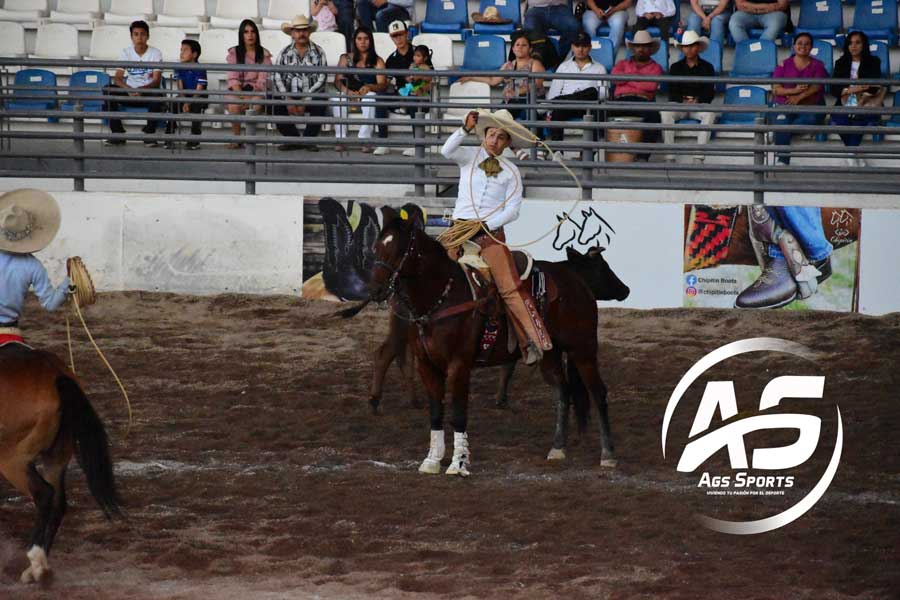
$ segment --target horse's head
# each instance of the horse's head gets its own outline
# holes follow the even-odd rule
[[[411,271],[413,254],[417,233],[420,229],[418,221],[414,220],[406,221],[392,208],[388,206],[381,207],[383,219],[382,230],[373,247],[375,259],[369,284],[370,298],[376,302],[384,302],[395,292],[397,280],[404,275],[407,271]],[[424,235],[420,231],[417,235]]]
[[[566,249],[568,263],[573,270],[581,276],[588,285],[597,300],[612,300],[623,301],[630,295],[630,288],[622,282],[604,259],[603,254],[605,248],[598,246],[591,247],[586,253],[582,254],[569,245]]]

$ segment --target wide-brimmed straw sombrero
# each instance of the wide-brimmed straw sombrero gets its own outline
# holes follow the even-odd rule
[[[294,17],[290,23],[282,23],[281,28],[284,33],[290,35],[291,30],[296,29],[307,29],[312,32],[317,29],[317,23],[313,20],[309,19],[306,15],[298,15]]]
[[[655,53],[660,47],[660,41],[658,38],[654,38],[647,30],[642,30],[635,33],[632,40],[625,40],[628,47],[651,45],[651,53]]]
[[[695,44],[699,44],[701,47],[701,52],[706,50],[709,45],[709,40],[706,36],[701,36],[696,32],[692,30],[688,30],[683,34],[681,42],[675,42],[675,46],[689,46]]]
[[[473,23],[486,24],[507,24],[512,23],[511,19],[501,17],[498,9],[494,6],[490,6],[485,9],[483,13],[477,12],[471,14]]]
[[[45,192],[35,189],[20,189],[3,194],[0,198],[0,250],[23,254],[36,252],[46,247],[55,237],[60,225],[60,210],[54,198]]]
[[[508,133],[510,137],[510,145],[513,149],[531,147],[535,137],[527,128],[516,122],[512,114],[507,109],[502,109],[492,113],[490,111],[478,109],[478,119],[475,127],[476,133],[480,139],[484,139],[485,131],[489,128],[498,128],[502,129]]]

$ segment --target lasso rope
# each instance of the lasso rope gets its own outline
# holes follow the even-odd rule
[[[496,243],[501,244],[509,248],[523,248],[537,243],[552,234],[561,226],[563,221],[559,221],[544,234],[530,241],[520,244],[509,244],[498,239],[491,233],[486,224],[486,220],[503,209],[521,184],[521,180],[517,177],[516,186],[510,195],[506,197],[502,203],[483,216],[479,214],[474,200],[473,185],[472,180],[477,161],[477,153],[476,159],[471,162],[469,177],[469,194],[472,209],[476,216],[476,220],[466,221],[454,221],[450,227],[437,238],[446,247],[450,248],[461,245],[482,231]],[[498,122],[507,134],[525,141],[530,145],[537,143],[545,149],[548,153],[572,178],[575,182],[579,192],[578,196],[566,215],[571,215],[582,200],[581,195],[583,187],[575,173],[567,166],[562,158],[555,155],[550,146],[546,142],[530,132],[526,136],[514,130],[521,127],[515,120],[491,113],[491,118]],[[480,146],[491,157],[501,161],[501,156],[495,156],[486,148],[483,142]],[[479,115],[484,117],[484,112]]]
[[[91,343],[103,362],[112,374],[122,393],[126,403],[128,414],[128,422],[125,433],[126,437],[130,431],[133,420],[133,414],[131,404],[127,392],[118,376],[96,343],[85,321],[81,311],[81,306],[86,307],[95,303],[97,298],[92,279],[80,257],[73,257],[68,260],[69,278],[76,290],[71,294],[72,302],[76,313]],[[75,372],[69,317],[67,313],[66,319],[70,364],[71,371]]]

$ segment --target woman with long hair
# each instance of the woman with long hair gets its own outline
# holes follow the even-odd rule
[[[237,101],[258,99],[265,94],[269,72],[261,71],[229,71],[227,85],[229,90],[237,93],[229,98],[236,102],[226,105],[227,113],[233,115],[241,115],[252,105],[248,103],[241,103]],[[229,49],[226,61],[229,64],[247,65],[252,64],[272,64],[272,58],[270,52],[261,46],[258,27],[253,20],[245,19],[240,25],[238,32],[238,44]],[[241,129],[241,123],[232,123],[232,134],[236,136],[240,135]],[[240,148],[242,144],[230,143],[225,146],[230,149]]]
[[[840,79],[882,79],[880,59],[871,54],[869,41],[867,35],[860,31],[853,31],[846,36],[842,55],[835,63],[833,78]],[[830,91],[837,99],[835,106],[856,106],[875,107],[882,106],[886,88],[879,86],[833,84]],[[832,114],[830,123],[840,126],[854,126],[858,127],[871,126],[880,122],[880,114]],[[840,135],[846,147],[855,147],[860,145],[863,134],[840,134]],[[865,167],[865,160],[850,157],[846,159],[850,166]]]
[[[376,54],[372,30],[364,26],[360,26],[354,31],[352,52],[342,55],[338,63],[338,67],[353,67],[361,69],[371,69],[372,73],[344,75],[340,74],[336,75],[334,84],[342,96],[332,99],[335,103],[332,109],[335,118],[347,119],[349,101],[360,101],[363,119],[375,119],[375,95],[385,91],[388,85],[388,78],[376,71],[385,69],[384,61]],[[374,130],[373,125],[365,124],[360,127],[358,138],[363,139],[371,138]],[[347,134],[347,124],[335,124],[335,137],[344,138]],[[370,153],[374,151],[370,146],[362,146],[362,152]],[[335,148],[339,152],[345,150],[341,144]]]

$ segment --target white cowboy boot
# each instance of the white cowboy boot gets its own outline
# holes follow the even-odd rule
[[[467,439],[467,433],[454,432],[454,451],[451,463],[446,472],[447,475],[457,475],[465,477],[469,476],[468,466],[470,461],[470,456]]]
[[[440,470],[440,462],[443,458],[445,453],[444,430],[431,430],[430,450],[427,456],[421,464],[419,468],[419,472],[429,474],[439,474]]]

